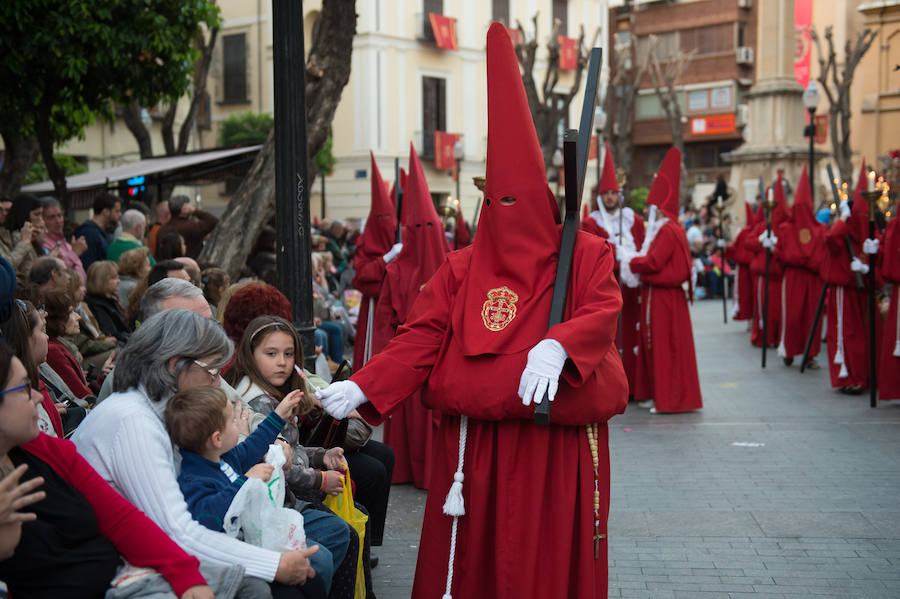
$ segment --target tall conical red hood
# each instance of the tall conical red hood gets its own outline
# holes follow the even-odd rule
[[[795,193],[791,214],[793,224],[791,228],[797,236],[797,247],[802,255],[808,259],[812,257],[812,253],[821,247],[814,242],[823,226],[815,217],[813,209],[807,167],[805,163]]]
[[[673,147],[666,154],[658,172],[652,184],[646,200],[648,205],[656,205],[672,222],[677,222],[679,206],[679,196],[681,169],[681,153],[678,149]]]
[[[856,187],[853,196],[853,204],[851,214],[848,225],[852,232],[851,234],[855,242],[860,243],[864,239],[868,237],[868,214],[869,212],[868,203],[862,195],[868,188],[867,172],[865,159],[863,158]]]
[[[391,288],[393,306],[402,322],[406,317],[421,288],[431,277],[444,260],[448,248],[441,221],[435,209],[419,159],[411,143],[409,161],[409,174],[406,184],[403,207],[407,217],[403,231],[403,248],[394,262],[389,265],[389,270],[399,271]]]
[[[790,212],[788,207],[784,188],[782,172],[779,170],[773,190],[773,198],[775,205],[772,214],[772,226],[773,230],[777,230],[778,226],[790,217]]]
[[[465,355],[494,354],[512,354],[531,347],[546,335],[560,239],[559,213],[555,199],[547,183],[545,166],[529,108],[517,59],[508,32],[502,24],[492,23],[487,35],[487,76],[488,132],[484,200],[473,245],[470,267],[460,292],[462,301],[457,301],[451,323]]]
[[[754,214],[752,205],[750,203],[745,201],[745,218],[746,226],[751,228],[754,223],[755,216]]]
[[[618,192],[620,189],[616,176],[612,155],[608,141],[607,140],[605,148],[605,154],[602,174],[598,188],[598,195],[606,191],[614,191]]]
[[[394,204],[388,193],[387,187],[382,177],[373,153],[370,152],[371,160],[371,206],[362,237],[362,243],[367,253],[381,255],[389,251],[395,240],[397,224]]]

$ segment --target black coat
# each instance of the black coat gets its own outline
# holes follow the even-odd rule
[[[113,336],[122,343],[126,343],[131,333],[131,330],[126,323],[122,309],[119,303],[115,300],[107,297],[89,294],[84,299],[96,318],[102,332],[108,335]]]

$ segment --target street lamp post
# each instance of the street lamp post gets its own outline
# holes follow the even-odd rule
[[[557,178],[556,181],[556,192],[557,202],[561,204],[560,195],[560,176],[562,171],[563,161],[563,156],[561,151],[558,147],[554,153],[552,159],[552,163],[556,171]]]
[[[808,85],[803,93],[802,98],[804,104],[809,114],[809,124],[806,131],[809,137],[809,160],[808,171],[811,201],[812,206],[815,207],[815,189],[814,184],[815,178],[814,173],[815,169],[814,167],[815,113],[821,98],[815,80],[810,80]]]
[[[459,206],[461,206],[461,197],[460,198],[461,190],[460,186],[461,174],[461,161],[464,156],[464,147],[461,140],[457,140],[454,145],[453,150],[453,156],[456,162],[456,198],[458,202],[460,202]]]

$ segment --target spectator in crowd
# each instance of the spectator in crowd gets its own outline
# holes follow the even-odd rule
[[[55,289],[60,290],[66,290],[69,285],[71,277],[70,271],[66,267],[62,260],[53,256],[45,256],[38,259],[34,264],[29,274],[29,280],[38,287],[41,292]]]
[[[247,266],[253,275],[261,279],[266,280],[267,275],[275,271],[276,265],[276,232],[274,228],[268,225],[263,227],[251,251],[247,262]]]
[[[185,265],[179,261],[173,260],[162,260],[155,265],[150,271],[148,278],[148,287],[165,278],[178,278],[190,282],[190,277],[185,270]]]
[[[162,574],[168,584],[163,587],[182,599],[208,599],[214,595],[198,569],[198,561],[177,546],[167,535],[105,483],[77,452],[71,443],[40,434],[34,419],[41,396],[33,388],[25,367],[5,344],[0,344],[0,377],[3,387],[0,398],[0,455],[15,467],[28,467],[21,479],[41,485],[43,499],[29,508],[38,518],[22,527],[22,536],[14,555],[0,563],[0,576],[15,597],[101,596],[106,593],[124,558],[135,566],[153,568]]]
[[[174,231],[170,231],[161,236],[158,241],[158,248],[156,254],[157,258],[161,261],[166,260],[170,260],[187,255],[187,249],[185,241],[183,237],[180,233]]]
[[[67,337],[78,349],[81,354],[83,365],[88,368],[92,365],[99,370],[117,346],[117,339],[102,332],[96,318],[85,300],[86,294],[86,285],[80,275],[71,269],[68,291],[73,299],[75,310],[79,316],[79,333]]]
[[[44,305],[47,313],[46,330],[49,338],[48,343],[47,363],[62,379],[66,386],[80,399],[95,395],[90,388],[78,358],[78,348],[65,337],[76,335],[79,331],[79,315],[74,309],[74,302],[67,290],[55,290],[43,294]]]
[[[80,256],[85,273],[94,262],[107,259],[108,243],[106,230],[117,225],[122,213],[121,208],[121,200],[112,193],[104,193],[95,198],[92,205],[93,213],[92,219],[84,222],[75,232],[76,237],[83,237],[87,244],[87,249]]]
[[[129,303],[129,299],[131,294],[138,284],[138,282],[146,278],[151,269],[152,257],[147,246],[141,246],[134,249],[128,250],[122,253],[118,259],[120,282],[117,294],[121,305],[126,307]]]
[[[225,290],[230,286],[230,278],[227,272],[220,268],[213,267],[203,270],[201,274],[201,279],[203,294],[209,304],[214,318],[217,313],[217,307]]]
[[[199,386],[219,384],[218,370],[229,361],[233,347],[221,327],[214,321],[185,310],[171,309],[147,318],[137,330],[119,357],[114,380],[115,395],[92,410],[73,437],[79,451],[107,482],[161,527],[179,546],[202,561],[224,566],[238,564],[245,567],[247,575],[275,582],[273,596],[324,596],[322,583],[315,578],[308,559],[318,548],[282,553],[255,547],[207,529],[191,518],[176,479],[176,466],[172,444],[163,421],[163,413],[169,399],[175,392]],[[301,585],[303,590],[282,587]]]
[[[56,254],[65,264],[68,269],[74,269],[84,278],[85,272],[80,257],[87,248],[87,244],[83,237],[73,237],[67,241],[64,232],[64,220],[60,203],[55,199],[48,196],[39,199],[43,209],[43,218],[47,231],[44,241],[44,248],[48,253],[57,250]]]
[[[185,256],[174,258],[175,261],[182,263],[190,281],[197,287],[202,289],[201,270],[197,261],[192,258]]]
[[[118,262],[120,255],[126,251],[139,248],[144,247],[142,242],[146,227],[146,219],[141,211],[134,209],[130,209],[125,211],[121,218],[120,223],[122,227],[122,233],[109,246],[107,253],[107,259],[114,262]],[[155,259],[151,256],[149,257],[151,265],[155,264]]]
[[[97,320],[101,330],[107,335],[113,336],[121,343],[127,342],[132,329],[127,325],[123,309],[119,302],[117,292],[119,284],[118,267],[115,262],[105,261],[94,262],[89,269],[86,284],[86,301]]]
[[[35,196],[28,194],[21,194],[11,203],[9,212],[6,216],[5,227],[0,235],[0,253],[11,263],[19,280],[27,280],[28,275],[36,260],[45,253],[43,246],[44,239],[46,232],[42,216],[43,209]]]
[[[186,249],[185,255],[196,259],[202,248],[203,242],[218,223],[218,218],[208,212],[196,209],[187,196],[174,196],[169,201],[169,207],[171,214],[171,220],[160,228],[158,234],[160,241],[168,233],[173,231],[179,233],[185,239]]]
[[[161,227],[169,222],[171,217],[168,200],[162,200],[157,203],[156,210],[156,221],[151,226],[148,233],[147,245],[155,256],[157,251],[158,233]]]

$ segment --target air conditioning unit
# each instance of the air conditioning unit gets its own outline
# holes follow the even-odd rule
[[[737,106],[736,117],[736,126],[742,127],[747,125],[749,120],[749,104],[740,104]]]
[[[737,2],[738,8],[749,9],[747,10],[752,9],[752,0],[737,0]]]
[[[736,60],[737,64],[746,65],[753,65],[754,61],[754,49],[751,47],[743,46],[739,46],[736,50]]]

